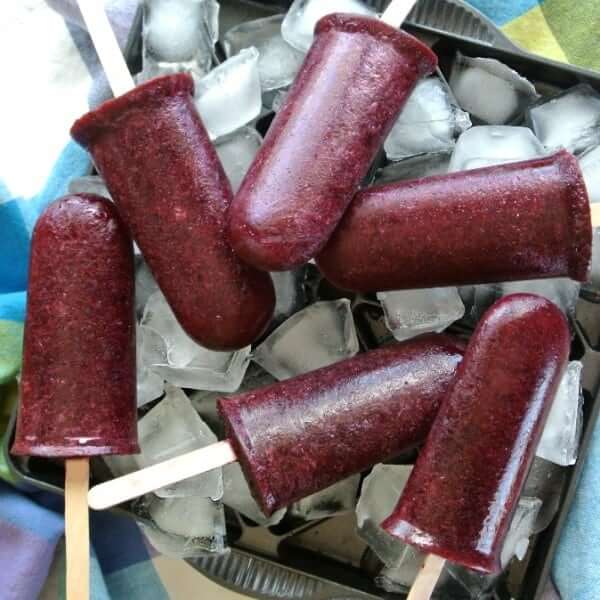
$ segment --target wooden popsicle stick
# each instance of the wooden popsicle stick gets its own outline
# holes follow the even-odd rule
[[[416,3],[417,0],[393,0],[381,16],[381,20],[391,26],[396,28],[400,27]]]
[[[595,227],[600,227],[600,203],[592,203],[590,204],[591,214],[592,226]]]
[[[96,510],[106,509],[155,490],[189,478],[236,461],[237,457],[229,441],[225,440],[191,452],[95,486],[88,492],[88,502],[90,507]]]
[[[105,73],[114,95],[119,96],[134,88],[135,84],[126,64],[110,23],[106,14],[102,0],[78,0],[79,7]]]
[[[66,594],[67,600],[89,600],[90,594],[89,586],[90,570],[89,525],[89,514],[87,502],[87,498],[89,483],[89,460],[85,458],[74,458],[65,460],[66,473],[65,478],[65,527],[66,549]]]
[[[414,583],[406,600],[429,600],[434,590],[446,562],[443,558],[431,554],[426,557],[425,562]]]

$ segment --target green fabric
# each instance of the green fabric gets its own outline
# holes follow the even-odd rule
[[[23,324],[15,321],[0,320],[0,384],[6,383],[16,376],[21,367],[21,355],[23,332]]]

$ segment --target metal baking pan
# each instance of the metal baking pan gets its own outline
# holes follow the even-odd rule
[[[257,527],[232,512],[228,512],[228,535],[231,552],[223,555],[189,560],[190,564],[224,587],[262,599],[334,600],[400,598],[404,595],[386,593],[374,586],[373,577],[379,567],[366,545],[356,534],[354,514],[308,523],[286,520],[280,525],[270,528]],[[457,50],[466,55],[497,58],[545,89],[560,90],[585,81],[600,91],[600,74],[531,55],[513,44],[482,14],[458,0],[421,0],[412,11],[405,26],[412,33],[426,38],[439,56],[442,75],[446,76],[453,57]],[[599,294],[590,287],[582,290],[573,324],[575,335],[571,358],[583,361],[584,423],[579,458],[576,464],[566,470],[559,511],[548,528],[533,540],[526,558],[512,567],[498,593],[499,599],[535,600],[542,595],[563,524],[572,501],[600,407],[600,313]],[[38,459],[13,459],[8,452],[13,435],[7,435],[2,450],[19,485],[26,489],[41,489],[61,494],[64,476],[61,465]],[[221,0],[223,16],[228,26],[238,21],[282,11],[291,3],[287,0],[256,2]],[[131,72],[138,72],[141,64],[141,19],[138,14],[127,51]],[[366,319],[374,328],[376,339],[379,315],[374,313]],[[367,2],[381,12],[388,1]],[[117,512],[133,516],[127,505]],[[92,461],[93,473],[102,467]]]

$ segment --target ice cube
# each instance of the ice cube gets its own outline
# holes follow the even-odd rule
[[[500,285],[502,295],[506,295],[516,293],[530,293],[542,296],[553,302],[564,312],[568,314],[573,314],[578,300],[581,284],[568,278],[549,278],[532,280],[507,282]]]
[[[400,160],[424,153],[445,152],[451,151],[458,136],[472,125],[468,114],[463,111],[453,104],[450,95],[447,85],[439,77],[431,77],[422,80],[417,84],[385,142],[384,147],[388,160]]]
[[[151,295],[159,289],[157,284],[149,268],[144,260],[140,259],[136,267],[135,291],[136,311],[137,315],[141,318],[143,315],[144,309]]]
[[[180,326],[161,292],[157,291],[151,295],[146,305],[141,323],[159,334],[167,345],[166,360],[158,358],[152,363],[147,363],[153,371],[169,382],[179,387],[194,389],[230,392],[237,390],[241,383],[249,362],[250,346],[236,352],[219,352],[207,349],[193,341]]]
[[[586,185],[590,202],[600,202],[600,146],[596,146],[588,151],[580,157],[579,162]]]
[[[524,497],[522,496],[519,500],[517,508],[506,536],[501,554],[501,562],[503,567],[506,567],[512,558],[516,556],[519,561],[525,557],[529,543],[529,539],[534,532],[534,526],[542,505],[542,501],[538,498]]]
[[[581,387],[581,375],[583,364],[577,361],[572,361],[563,375],[536,451],[536,455],[561,466],[568,466],[576,463],[582,426],[582,405],[583,399]]]
[[[381,185],[398,181],[416,179],[437,175],[447,174],[450,161],[450,153],[437,153],[435,154],[428,154],[403,160],[399,162],[391,163],[378,171],[375,178],[375,184]]]
[[[239,512],[253,521],[262,526],[271,526],[280,522],[286,513],[286,509],[284,508],[277,511],[270,517],[266,517],[253,498],[239,463],[232,463],[227,465],[223,469],[223,484],[224,488],[223,503],[233,509]]]
[[[151,294],[146,303],[141,324],[152,329],[160,335],[165,342],[167,350],[166,358],[170,366],[181,367],[188,365],[196,355],[199,345],[187,335],[181,327],[161,291],[157,290]]]
[[[385,565],[392,568],[401,563],[406,553],[406,544],[382,529],[381,524],[393,511],[404,488],[412,470],[412,465],[391,465],[379,464],[374,467],[369,475],[363,482],[359,499],[356,508],[358,535],[365,540],[373,551]]]
[[[395,562],[390,566],[385,566],[380,572],[375,579],[376,585],[381,588],[390,593],[399,594],[405,593],[411,588],[425,561],[426,555],[413,547],[398,541],[402,546]]]
[[[137,460],[139,467],[143,468],[212,444],[217,441],[216,436],[202,420],[183,391],[173,386],[167,385],[165,398],[161,401],[140,419],[138,427],[141,454]],[[215,469],[206,473],[192,477],[156,491],[156,495],[165,498],[174,497],[199,496],[218,500],[222,497],[223,489],[221,469]]]
[[[300,311],[287,320],[274,331],[269,336],[255,351],[253,359],[262,367],[276,378],[281,380],[327,366],[355,355],[360,350],[348,298],[335,301],[318,302]]]
[[[140,455],[107,455],[101,457],[114,477],[120,477],[138,470],[139,468],[136,458]]]
[[[241,51],[236,55],[225,61],[200,80],[196,86],[195,97],[196,105],[208,132],[212,139],[218,138],[233,132],[258,117],[261,111],[262,105],[260,78],[258,67],[258,51],[254,48],[249,48]]]
[[[258,68],[260,73],[261,86],[264,93],[283,88],[291,84],[302,63],[304,55],[285,41],[281,34],[283,15],[277,15],[269,17],[245,22],[229,30],[223,38],[223,45],[228,58],[245,48],[254,46],[259,52]]]
[[[336,483],[323,490],[319,491],[292,504],[289,509],[290,514],[308,521],[322,519],[354,510],[356,505],[357,494],[360,483],[361,475],[357,474]]]
[[[218,22],[219,4],[214,0],[144,0],[143,47],[144,72],[155,75],[166,74],[162,69],[190,70],[198,72],[208,72],[212,63],[213,47],[218,38]]]
[[[586,149],[600,144],[600,94],[587,84],[581,84],[535,106],[528,111],[528,120],[540,141],[552,150],[563,147],[572,152],[578,154]]]
[[[523,113],[525,109],[539,98],[534,86],[526,79],[510,68],[497,60],[486,58],[473,58],[457,53],[453,64],[449,84],[460,106],[482,122],[493,125],[500,125],[512,121]]]
[[[163,554],[176,558],[192,558],[206,555],[223,553],[227,549],[225,544],[226,530],[223,505],[203,497],[170,498],[162,499],[152,495],[148,495],[134,505],[134,510],[143,520],[139,522],[141,529],[155,548]]]
[[[545,147],[535,136],[531,130],[525,127],[499,126],[477,126],[465,131],[457,141],[450,161],[449,172],[461,171],[526,160],[542,156],[547,154]]]
[[[137,405],[140,407],[160,397],[164,391],[164,381],[162,377],[151,370],[150,366],[157,360],[161,360],[166,354],[166,347],[162,338],[155,332],[152,329],[139,325],[136,331],[136,351],[137,373]]]
[[[277,91],[274,95],[271,102],[271,107],[274,113],[278,113],[281,109],[284,103],[288,93],[289,88],[283,89]]]
[[[307,297],[304,283],[306,276],[306,269],[303,267],[295,270],[270,273],[274,284],[276,297],[276,305],[270,327],[274,327],[278,325],[306,306],[307,302]]]
[[[167,381],[179,387],[200,390],[228,392],[233,392],[238,389],[242,381],[250,360],[251,346],[232,352],[217,352],[198,346],[194,358],[185,367],[174,367],[167,364],[154,364],[152,370],[159,374]]]
[[[236,193],[262,142],[262,138],[258,132],[252,127],[244,127],[227,136],[220,139],[215,145],[217,153],[221,161],[226,174],[231,184],[234,193]]]
[[[560,506],[567,475],[570,470],[538,457],[535,457],[523,487],[522,496],[538,498],[543,502],[534,525],[534,533],[539,533],[547,528],[553,520],[558,512]]]
[[[74,194],[83,193],[96,194],[111,199],[111,197],[102,178],[98,175],[90,175],[72,179],[68,185],[68,192]]]
[[[441,582],[436,587],[436,592],[433,598],[439,598],[439,600],[445,600],[449,598],[460,600],[496,600],[497,596],[493,593],[493,589],[499,580],[500,574],[493,574],[481,573],[447,561],[443,575],[447,574],[448,578],[440,578]]]
[[[444,330],[451,324],[464,316],[465,308],[457,289],[453,287],[413,290],[407,290],[377,293],[377,297],[383,308],[387,326],[399,342],[427,332],[440,332]]]
[[[302,52],[308,52],[313,40],[315,25],[320,18],[328,14],[336,12],[360,14],[370,16],[376,16],[375,12],[363,2],[356,0],[329,0],[325,3],[321,0],[294,0],[282,23],[281,32],[286,42]]]

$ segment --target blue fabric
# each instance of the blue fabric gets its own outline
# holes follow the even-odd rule
[[[468,4],[470,4],[481,11],[494,21],[497,25],[502,26],[525,13],[534,7],[543,3],[538,0],[513,0],[509,1],[487,0],[468,0]]]

